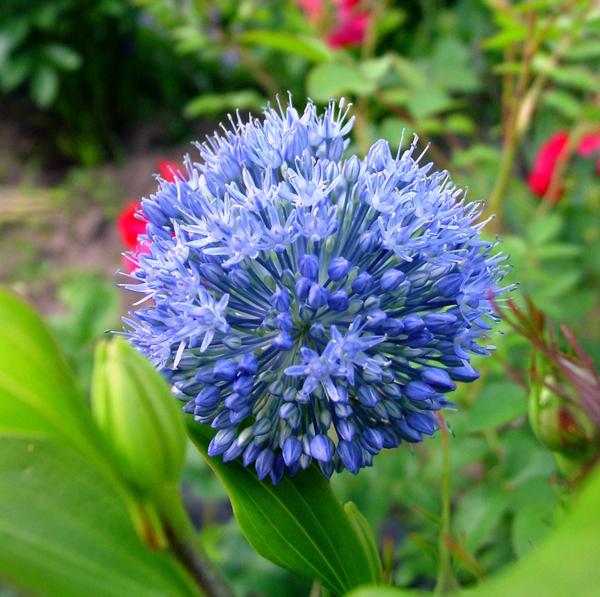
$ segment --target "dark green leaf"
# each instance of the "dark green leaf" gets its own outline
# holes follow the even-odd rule
[[[25,591],[41,595],[67,597],[90,595],[99,597],[148,596],[193,596],[199,594],[188,575],[170,555],[150,551],[137,538],[124,505],[116,495],[116,489],[99,469],[91,466],[73,451],[52,442],[22,439],[3,439],[0,462],[0,576]]]
[[[293,478],[286,477],[277,485],[272,485],[270,481],[259,481],[253,471],[236,462],[224,464],[220,458],[208,458],[207,447],[214,433],[209,427],[193,422],[190,417],[188,427],[190,436],[211,467],[221,480],[229,495],[239,526],[250,543],[259,554],[282,567],[302,575],[318,578],[323,585],[335,594],[342,594],[362,584],[380,582],[379,573],[374,569],[372,549],[365,552],[364,536],[359,536],[340,504],[333,494],[329,484],[316,468],[312,467]]]

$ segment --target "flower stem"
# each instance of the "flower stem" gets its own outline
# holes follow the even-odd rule
[[[156,501],[170,544],[171,551],[190,573],[197,583],[206,597],[233,597],[233,593],[221,575],[208,558],[199,544],[195,530],[184,507],[179,490],[176,483],[163,488],[156,496]]]
[[[441,523],[439,543],[439,558],[437,579],[435,588],[434,595],[442,595],[454,591],[459,587],[452,569],[451,555],[449,547],[449,540],[451,536],[450,521],[451,523],[451,480],[449,434],[446,423],[441,414],[437,413],[437,417],[440,424],[440,433],[442,444],[442,464],[441,497],[442,504],[441,511]]]

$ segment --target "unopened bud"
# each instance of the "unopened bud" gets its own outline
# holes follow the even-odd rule
[[[586,459],[589,455],[590,449],[595,443],[595,431],[583,410],[556,393],[553,388],[557,382],[556,378],[551,374],[547,374],[531,391],[529,399],[529,419],[533,431],[540,442],[552,451],[572,459]]]
[[[92,411],[99,427],[110,447],[124,477],[141,492],[151,493],[165,484],[178,481],[183,465],[185,452],[185,431],[181,411],[172,396],[166,383],[152,365],[123,339],[118,338],[110,342],[102,342],[97,347],[92,383]]]

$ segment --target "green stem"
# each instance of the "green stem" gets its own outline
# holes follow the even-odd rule
[[[196,581],[206,597],[233,597],[233,593],[225,581],[201,548],[199,544],[196,532],[184,507],[177,484],[172,484],[162,488],[155,497],[155,502],[163,521],[172,552],[188,570]]]
[[[449,539],[451,535],[451,480],[450,457],[449,434],[446,424],[442,416],[438,413],[438,418],[440,425],[440,432],[442,444],[442,464],[441,497],[442,504],[441,513],[441,525],[439,543],[439,559],[437,579],[435,588],[434,595],[442,595],[453,591],[458,588],[457,582],[452,569],[451,553],[449,547]]]

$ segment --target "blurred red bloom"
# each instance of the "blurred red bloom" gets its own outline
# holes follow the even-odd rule
[[[185,179],[180,169],[180,165],[175,162],[167,159],[161,159],[157,164],[157,168],[160,175],[165,181],[170,182],[175,182],[176,177],[183,179]]]
[[[123,244],[130,250],[136,250],[138,247],[138,236],[145,233],[147,220],[136,217],[136,213],[141,213],[141,201],[136,202],[130,202],[127,206],[119,215],[117,221],[117,226],[120,233]]]
[[[144,217],[141,210],[141,201],[131,201],[120,213],[117,219],[117,227],[119,231],[123,245],[132,253],[124,257],[123,262],[124,267],[130,272],[137,266],[135,261],[138,256],[149,252],[149,247],[139,242],[139,236],[146,233],[146,229],[147,221]],[[175,162],[167,159],[163,159],[156,163],[160,177],[168,182],[174,183],[178,177],[183,181],[184,177],[179,165]]]
[[[133,255],[123,257],[123,265],[128,271],[132,271],[136,266],[134,259],[141,254],[146,253],[150,250],[146,245],[139,243],[138,239],[140,235],[145,234],[147,221],[143,217],[141,213],[141,201],[130,202],[127,206],[119,215],[117,219],[117,226],[123,243],[127,249],[133,253]]]
[[[334,24],[328,28],[327,41],[330,47],[335,48],[359,45],[363,42],[370,19],[369,13],[359,7],[360,0],[330,0],[330,4],[333,10],[333,14],[330,19]],[[298,4],[311,23],[317,23],[327,20],[328,0],[298,0]]]
[[[568,132],[564,131],[559,131],[547,140],[540,149],[534,161],[533,167],[528,179],[528,184],[532,192],[539,197],[544,197],[548,191],[553,178],[556,167],[564,151],[566,151],[569,140]],[[583,135],[577,148],[577,153],[583,157],[589,157],[595,153],[600,152],[600,133]],[[555,197],[550,198],[551,201],[557,201],[560,197],[560,188]],[[597,170],[600,171],[600,158],[597,164]]]

